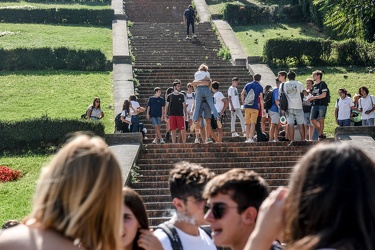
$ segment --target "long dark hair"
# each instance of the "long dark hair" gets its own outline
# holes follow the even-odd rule
[[[135,217],[139,223],[141,229],[149,229],[149,223],[147,213],[142,199],[137,192],[132,189],[128,187],[124,187],[126,188],[123,188],[124,201],[124,205],[128,207],[133,213]],[[137,242],[139,237],[139,233],[137,233],[135,238],[133,241],[133,250],[142,250],[144,249],[139,247]]]
[[[345,143],[339,144],[334,143],[318,145],[309,151],[296,166],[290,182],[290,191],[286,205],[286,219],[285,238],[291,249],[317,249],[322,248],[349,249],[375,249],[375,163],[362,151]]]
[[[128,115],[130,112],[130,101],[129,100],[125,100],[123,104],[122,110],[126,110]]]

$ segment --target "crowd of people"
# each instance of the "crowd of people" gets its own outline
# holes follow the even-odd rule
[[[363,151],[346,143],[317,144],[304,155],[295,166],[288,187],[280,187],[270,193],[268,184],[259,174],[250,170],[236,168],[218,175],[211,170],[200,165],[184,161],[176,163],[170,171],[168,180],[171,197],[175,212],[171,219],[150,230],[148,215],[143,201],[137,192],[128,187],[122,188],[121,172],[120,167],[113,154],[101,138],[78,135],[61,148],[48,165],[43,169],[37,184],[32,211],[20,224],[12,222],[8,223],[0,233],[0,249],[113,249],[138,250],[215,249],[248,250],[289,249],[308,250],[312,249],[363,250],[375,250],[375,181],[375,164]]]
[[[175,79],[172,87],[168,88],[162,97],[162,89],[157,86],[154,90],[154,96],[149,97],[145,108],[141,108],[134,95],[124,102],[123,111],[121,115],[121,121],[126,124],[121,132],[142,132],[145,137],[143,124],[139,122],[139,114],[145,111],[147,120],[151,122],[155,129],[154,144],[165,143],[160,127],[166,122],[166,130],[165,139],[170,140],[174,143],[186,143],[188,137],[195,137],[194,143],[221,143],[223,139],[223,119],[230,111],[230,131],[232,137],[245,137],[244,142],[265,141],[276,142],[280,140],[288,140],[292,146],[296,138],[302,141],[313,140],[322,140],[326,138],[324,131],[326,113],[330,100],[330,92],[328,86],[323,80],[323,72],[318,70],[312,73],[312,78],[306,79],[305,86],[300,82],[296,80],[296,73],[292,71],[280,71],[274,84],[263,87],[261,83],[261,74],[254,74],[253,81],[245,84],[241,91],[238,90],[239,82],[238,77],[233,77],[231,85],[227,91],[227,98],[220,90],[220,82],[212,81],[207,65],[202,64],[194,75],[194,81],[186,84],[186,91],[181,91],[181,80]],[[338,98],[335,103],[335,120],[338,126],[374,126],[375,97],[370,95],[367,87],[361,86],[352,101],[350,94],[343,87],[338,90]],[[236,121],[238,117],[242,131],[236,131]],[[295,135],[296,125],[300,135]]]

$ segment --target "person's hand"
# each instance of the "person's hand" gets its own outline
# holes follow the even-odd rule
[[[146,116],[147,121],[148,120],[150,120],[150,115],[148,113]]]
[[[163,250],[163,247],[161,243],[153,233],[151,230],[144,229],[140,229],[139,231],[140,233],[138,241],[138,246],[146,250]]]
[[[306,100],[310,102],[313,101],[315,99],[313,95],[312,97],[311,97]]]
[[[284,224],[285,205],[288,194],[288,189],[285,187],[279,187],[278,189],[271,192],[271,193],[262,204],[259,211],[255,228],[250,237],[246,245],[245,250],[267,250],[271,248],[272,242],[278,238],[281,234],[283,230]]]

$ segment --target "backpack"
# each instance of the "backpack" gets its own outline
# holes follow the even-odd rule
[[[272,106],[274,102],[273,99],[273,90],[270,90],[265,93],[264,104],[264,109],[269,110]]]
[[[115,121],[115,132],[118,131],[122,131],[124,124],[121,120],[121,113],[123,112],[121,112],[117,114],[114,121]]]
[[[285,112],[287,111],[288,107],[288,101],[286,95],[284,91],[284,84],[286,83],[283,83],[282,86],[280,93],[279,101],[280,109]]]
[[[164,231],[167,235],[169,239],[173,250],[183,250],[182,244],[179,236],[174,225],[169,221],[167,221],[165,222],[160,224],[156,227]],[[211,238],[211,231],[209,228],[205,227],[199,227],[203,230],[204,230],[207,235]],[[224,248],[218,247],[216,248],[219,250]]]
[[[249,92],[248,92],[244,102],[245,106],[246,105],[252,106],[254,104],[255,98],[255,93],[253,89],[250,89]]]

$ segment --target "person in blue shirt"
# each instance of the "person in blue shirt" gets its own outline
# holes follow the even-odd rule
[[[247,83],[241,93],[241,100],[244,106],[245,112],[246,139],[245,142],[250,143],[254,142],[253,138],[254,136],[255,126],[258,118],[259,106],[263,109],[264,105],[263,92],[263,88],[260,84],[261,76],[260,74],[254,74],[254,81]],[[253,95],[251,103],[245,103],[245,93],[247,100],[249,92],[252,96]],[[257,101],[260,95],[260,103]]]
[[[148,99],[147,106],[147,114],[146,116],[147,120],[151,120],[152,123],[155,129],[155,138],[152,143],[157,145],[158,139],[161,144],[165,143],[161,135],[160,129],[161,125],[161,122],[164,120],[165,116],[165,101],[161,96],[161,90],[159,87],[155,87],[157,88],[154,88],[154,96],[152,96]]]
[[[280,114],[278,104],[279,106],[279,87],[281,83],[277,77],[276,79],[276,86],[273,88],[272,93],[272,105],[270,109],[269,108],[268,113],[271,118],[271,122],[269,136],[269,140],[270,142],[274,142],[278,141],[279,125]]]

